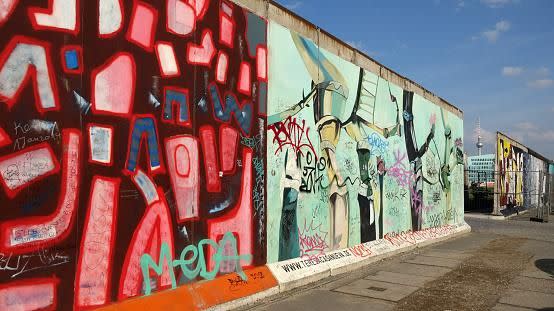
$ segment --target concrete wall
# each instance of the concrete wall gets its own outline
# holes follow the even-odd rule
[[[320,29],[269,1],[165,0],[137,1],[102,0],[96,1],[63,0],[22,2],[0,1],[0,173],[2,212],[0,216],[0,309],[86,309],[155,296],[160,309],[179,302],[185,308],[203,308],[276,287],[278,280],[265,264],[296,258],[317,258],[325,253],[375,240],[393,242],[389,248],[380,245],[381,252],[398,247],[407,236],[422,243],[457,231],[450,225],[463,223],[462,112],[413,82],[361,54]],[[160,290],[174,288],[179,298],[169,298]]]
[[[509,206],[517,206],[527,208],[537,207],[543,203],[543,198],[548,189],[548,173],[550,161],[513,139],[501,133],[497,133],[497,147],[496,158],[497,164],[496,185],[496,196],[495,211],[497,212]]]
[[[452,113],[409,91],[318,46],[315,42],[270,20],[269,30],[270,68],[267,146],[268,161],[271,172],[268,177],[268,261],[272,262],[294,258],[316,256],[329,250],[342,248],[382,238],[388,234],[463,222],[463,187],[462,120]]]

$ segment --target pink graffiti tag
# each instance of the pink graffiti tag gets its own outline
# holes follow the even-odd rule
[[[407,156],[406,154],[401,154],[400,150],[395,151],[395,163],[391,167],[387,169],[387,174],[393,178],[394,178],[398,185],[402,187],[409,188],[411,196],[412,205],[416,207],[416,212],[426,211],[426,212],[432,209],[432,206],[426,206],[420,194],[416,192],[415,188],[413,186],[416,180],[416,176],[411,169],[407,169],[403,162]]]
[[[391,167],[387,169],[387,174],[396,180],[399,186],[404,187],[410,187],[415,178],[414,173],[408,168],[407,170],[403,162],[407,156],[406,154],[402,155],[399,149],[395,153],[395,163]]]
[[[304,224],[304,229],[301,231],[299,227],[299,239],[301,258],[307,258],[312,259],[324,253],[325,250],[329,247],[326,241],[328,233],[321,230],[322,223],[314,227],[313,218],[309,226],[308,227],[305,219]]]
[[[304,120],[300,123],[297,122],[297,118],[288,117],[285,121],[279,122],[268,126],[268,130],[273,131],[274,136],[273,143],[277,143],[279,146],[275,153],[281,152],[286,146],[292,147],[295,152],[303,155],[301,148],[308,148],[315,156],[316,153],[308,134],[310,128],[306,125],[306,121]],[[307,143],[302,141],[307,140]]]

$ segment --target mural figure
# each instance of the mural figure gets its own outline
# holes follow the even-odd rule
[[[446,198],[446,208],[443,220],[443,224],[447,224],[450,220],[450,219],[456,215],[453,211],[451,199],[451,193],[452,187],[451,174],[458,165],[463,165],[463,159],[462,140],[459,138],[453,140],[452,135],[452,131],[447,121],[447,114],[445,113],[443,108],[441,108],[441,118],[444,130],[444,135],[445,139],[444,144],[444,151],[441,163],[441,168],[439,176],[439,180],[441,187],[445,194]]]
[[[524,160],[524,151],[513,145],[506,139],[498,138],[498,148],[497,152],[499,164],[498,165],[500,172],[500,206],[513,207],[523,205],[523,182]]]
[[[411,201],[411,210],[412,230],[416,231],[421,229],[423,220],[422,216],[423,196],[423,169],[422,156],[426,153],[435,134],[435,125],[434,120],[431,120],[431,128],[424,142],[421,146],[418,146],[416,132],[415,134],[413,107],[413,101],[414,93],[409,91],[404,90],[403,97],[403,113],[405,132],[405,139],[406,151],[413,175],[411,179],[411,187],[410,191]]]
[[[365,75],[364,69],[360,69],[355,105],[349,114],[346,110],[346,101],[351,94],[345,79],[337,67],[324,56],[313,42],[291,32],[292,39],[312,79],[312,89],[296,105],[280,113],[268,117],[268,125],[275,124],[295,115],[305,108],[313,104],[314,121],[319,134],[321,155],[328,164],[326,168],[329,185],[328,189],[330,233],[330,249],[344,248],[348,245],[349,213],[347,182],[353,183],[359,178],[360,186],[358,200],[360,211],[360,222],[361,242],[367,242],[383,236],[382,227],[382,192],[374,188],[382,186],[383,168],[379,179],[379,186],[373,181],[369,171],[369,164],[371,156],[371,147],[368,142],[368,135],[364,127],[370,128],[386,138],[395,135],[400,135],[401,129],[398,103],[395,97],[390,94],[390,101],[396,105],[397,111],[396,124],[385,128],[380,128],[373,123],[375,102],[378,81],[373,81]],[[343,176],[340,166],[336,158],[336,148],[343,128],[347,134],[356,143],[360,171],[358,176]],[[280,243],[295,243],[283,234],[289,231],[281,227]],[[285,200],[282,208],[294,209],[296,204],[290,205],[291,200]],[[375,206],[375,193],[378,193],[380,205]],[[294,254],[280,254],[278,258],[289,258]],[[381,227],[376,227],[376,218],[380,219]],[[282,221],[280,226],[288,225],[291,221]],[[291,196],[290,190],[285,188],[286,196]],[[284,217],[290,217],[290,212],[283,212]],[[380,165],[384,168],[384,163],[381,159]],[[281,249],[291,249],[291,247],[284,247]]]

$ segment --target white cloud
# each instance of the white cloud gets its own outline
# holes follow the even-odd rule
[[[301,1],[294,1],[296,2],[292,2],[284,4],[283,4],[286,8],[290,10],[294,10],[300,8],[303,4],[303,2]]]
[[[554,80],[552,79],[537,79],[528,82],[528,86],[532,88],[538,88],[542,89],[547,88],[554,86]]]
[[[481,3],[491,8],[501,8],[510,3],[514,1],[511,0],[481,0]]]
[[[482,37],[486,38],[489,42],[493,43],[497,41],[501,33],[508,31],[511,27],[511,23],[505,20],[503,20],[496,23],[494,29],[489,29],[482,32],[481,35]],[[473,37],[474,40],[479,37]]]
[[[524,122],[516,123],[512,128],[507,131],[507,134],[511,137],[532,148],[535,147],[537,148],[545,144],[548,146],[549,144],[554,143],[554,130],[547,128],[542,127],[530,122],[526,121]]]
[[[481,127],[480,129],[480,133],[482,138],[482,142],[485,144],[494,144],[494,143],[496,139],[496,134]],[[478,132],[478,130],[476,126],[473,131],[472,136],[473,142],[477,142]]]
[[[457,12],[464,8],[466,4],[464,0],[458,0],[456,7],[456,10]]]
[[[502,68],[502,75],[511,77],[520,75],[523,71],[524,69],[521,67],[520,67],[507,66]]]
[[[542,67],[541,67],[536,70],[536,74],[540,76],[546,76],[550,75],[550,69],[544,66]]]
[[[540,138],[543,139],[547,142],[554,142],[554,131],[552,130],[548,130],[548,131],[541,132],[543,133],[538,137],[542,137]]]
[[[554,114],[554,106],[552,107],[551,108],[551,112],[553,112]]]
[[[510,24],[508,21],[502,20],[496,24],[496,28],[495,29],[499,31],[505,31],[509,30],[511,25]]]
[[[530,122],[520,122],[515,125],[516,128],[520,130],[527,131],[537,130],[538,128],[536,125]]]

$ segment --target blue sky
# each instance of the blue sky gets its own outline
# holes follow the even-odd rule
[[[475,142],[475,131],[478,115],[481,119],[482,134],[485,139],[485,152],[494,152],[495,131],[501,131],[547,157],[554,159],[554,0],[429,0],[407,1],[392,0],[382,1],[360,0],[333,1],[323,0],[277,0],[283,5],[341,39],[356,47],[383,64],[419,83],[434,93],[444,98],[464,111],[465,129],[465,150],[471,155],[476,153]]]

